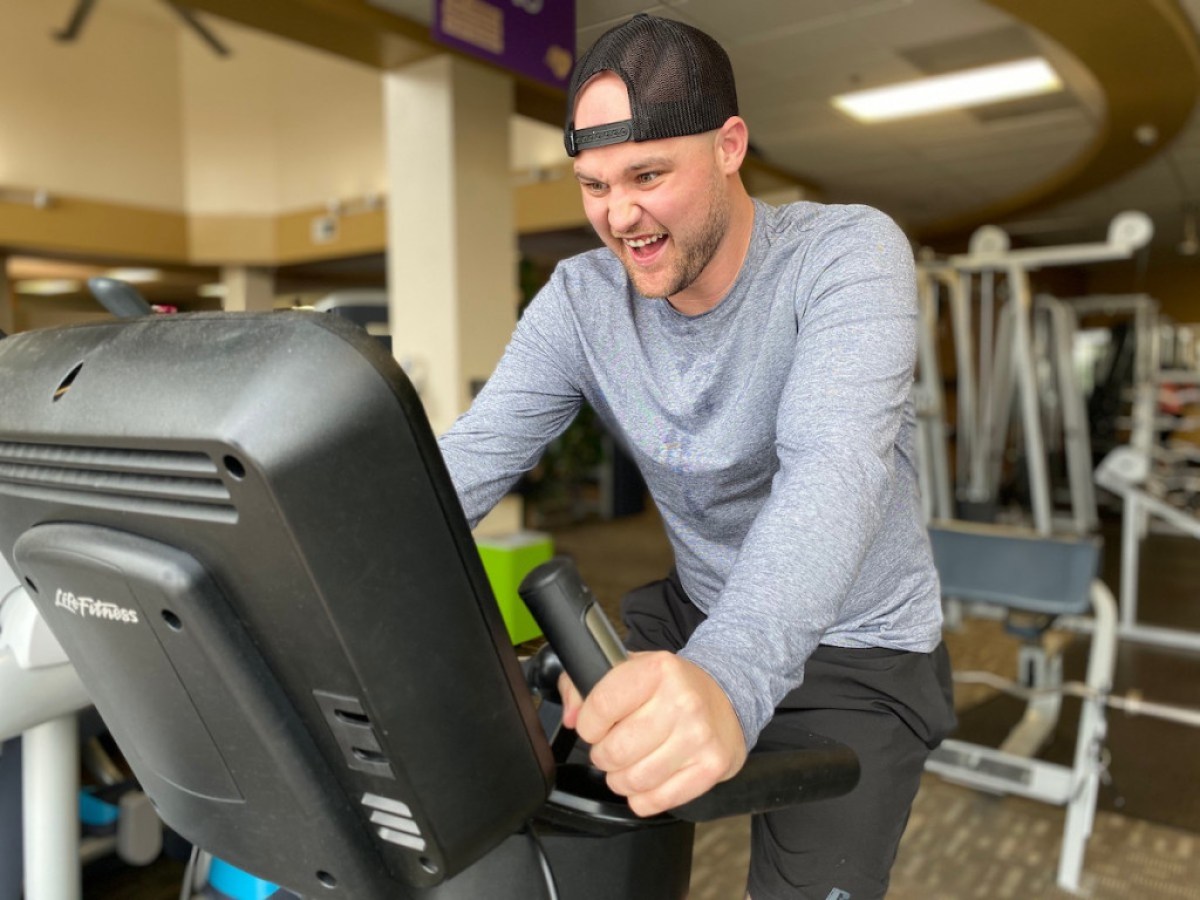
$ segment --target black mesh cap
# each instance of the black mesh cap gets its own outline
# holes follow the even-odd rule
[[[696,134],[720,128],[729,117],[739,114],[732,65],[723,48],[709,35],[678,21],[640,14],[603,34],[578,61],[567,93],[566,153],[573,158],[583,149],[628,141],[645,141]],[[607,69],[619,75],[628,88],[632,119],[575,130],[573,118],[578,91],[596,74]]]

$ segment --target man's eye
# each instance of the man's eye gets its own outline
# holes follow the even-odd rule
[[[592,193],[601,193],[605,186],[603,183],[597,182],[585,182],[584,186],[586,190]]]
[[[656,172],[644,172],[637,175],[638,184],[650,184],[658,178],[660,173]]]

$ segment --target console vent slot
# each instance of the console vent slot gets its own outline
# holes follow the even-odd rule
[[[237,510],[215,464],[205,453],[104,448],[0,441],[0,493],[85,506],[103,506],[137,513],[192,518],[229,523],[237,521]]]
[[[330,729],[343,753],[347,765],[352,769],[391,779],[395,777],[389,761],[383,750],[369,717],[361,702],[356,698],[338,695],[315,689],[313,693]]]

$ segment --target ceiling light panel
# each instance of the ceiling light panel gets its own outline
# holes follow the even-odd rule
[[[1016,61],[921,79],[885,87],[849,93],[834,97],[832,102],[835,107],[858,121],[868,123],[889,121],[951,110],[955,110],[1061,90],[1062,82],[1044,59],[1035,57]]]

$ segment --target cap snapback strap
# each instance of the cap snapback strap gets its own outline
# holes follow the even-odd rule
[[[585,149],[624,142],[632,139],[632,119],[575,130],[572,122],[566,131],[566,147],[568,155],[573,157]]]

